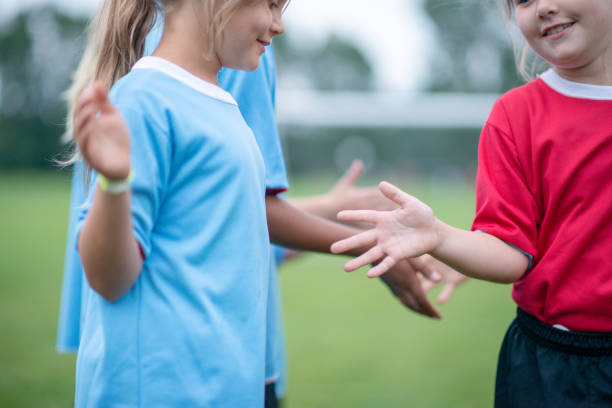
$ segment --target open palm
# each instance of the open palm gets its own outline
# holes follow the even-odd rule
[[[344,211],[338,214],[340,221],[361,222],[375,225],[375,228],[335,243],[332,247],[332,252],[339,253],[362,246],[372,246],[370,250],[345,264],[345,270],[351,271],[366,265],[379,262],[368,273],[369,277],[379,276],[393,266],[401,259],[417,257],[431,251],[438,243],[439,239],[435,228],[436,220],[432,210],[428,206],[389,183],[384,182],[380,184],[381,193],[401,207],[392,211],[372,211],[368,210],[350,211]]]

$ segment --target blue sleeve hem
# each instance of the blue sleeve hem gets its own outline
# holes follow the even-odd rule
[[[504,240],[501,240],[511,247],[527,256],[529,261],[526,271],[528,271],[532,268],[533,262],[533,255],[512,244],[511,244]],[[480,230],[476,230],[475,232],[488,234],[487,232]]]

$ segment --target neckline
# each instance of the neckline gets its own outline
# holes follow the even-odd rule
[[[151,69],[159,71],[181,82],[191,88],[203,94],[218,100],[237,106],[237,103],[231,94],[214,84],[203,80],[192,74],[180,66],[160,57],[152,56],[147,56],[142,58],[134,65],[133,70],[140,69]]]
[[[581,83],[570,81],[562,77],[551,68],[540,75],[539,78],[545,82],[552,89],[566,96],[583,99],[600,100],[612,100],[612,86],[606,86]]]

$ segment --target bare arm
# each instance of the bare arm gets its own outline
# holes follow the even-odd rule
[[[115,301],[122,297],[131,287],[136,280],[142,268],[142,259],[140,255],[138,245],[132,230],[130,207],[130,193],[126,192],[120,195],[113,196],[106,193],[97,188],[95,198],[79,236],[78,245],[80,255],[86,276],[91,287],[108,301]]]
[[[357,187],[357,183],[363,172],[364,166],[360,160],[355,160],[347,171],[327,193],[319,195],[288,199],[292,204],[302,210],[336,222],[336,216],[339,211],[346,210],[362,209],[377,210],[391,210],[397,207],[395,204],[382,195],[376,187]]]
[[[432,210],[420,201],[388,183],[381,183],[380,188],[384,195],[402,207],[388,212],[366,211],[349,211],[340,213],[338,218],[348,221],[364,222],[376,225],[375,229],[363,232],[358,235],[334,244],[332,248],[332,252],[344,252],[356,246],[372,245],[371,250],[346,264],[344,269],[351,270],[373,262],[380,261],[378,265],[370,270],[369,276],[379,276],[401,259],[410,258],[428,253],[467,276],[502,283],[514,282],[522,277],[528,266],[528,257],[497,238],[487,234],[456,229],[435,218]]]
[[[511,283],[520,279],[528,268],[529,260],[527,256],[498,238],[489,234],[458,229],[438,221],[440,243],[430,254],[457,270],[473,278],[502,283]]]
[[[94,290],[109,301],[116,301],[127,292],[136,280],[142,267],[142,261],[132,228],[130,207],[131,196],[129,191],[116,195],[108,194],[97,187],[92,204],[78,239],[78,248],[88,282]],[[129,133],[119,113],[109,101],[105,92],[101,86],[95,85],[84,92],[78,103],[75,115],[75,140],[83,157],[94,170],[111,180],[122,180],[128,177],[130,169],[130,148]]]
[[[337,223],[306,212],[294,206],[290,203],[276,196],[266,196],[266,206],[269,232],[271,242],[280,245],[302,250],[329,253],[331,244],[336,241],[353,235],[360,232],[360,230]],[[357,246],[348,253],[358,256],[370,247],[361,247]]]

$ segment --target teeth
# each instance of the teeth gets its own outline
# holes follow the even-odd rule
[[[555,34],[564,30],[572,25],[572,23],[566,23],[568,24],[561,25],[547,31],[545,35],[547,35],[546,36]]]

